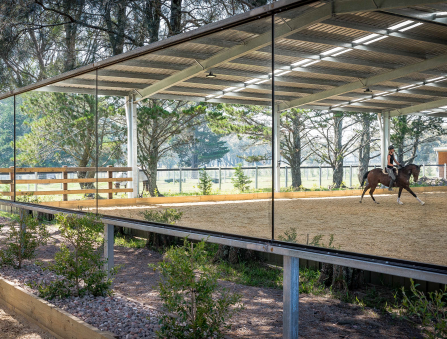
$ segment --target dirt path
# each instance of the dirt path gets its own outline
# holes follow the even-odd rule
[[[50,335],[46,332],[41,329],[36,325],[30,323],[23,317],[15,313],[4,307],[0,303],[0,339],[56,339]]]
[[[397,205],[396,195],[380,195],[376,197],[380,204],[374,204],[370,197],[366,197],[363,203],[359,205],[359,197],[288,199],[275,199],[275,233],[277,238],[286,231],[295,228],[298,234],[297,239],[299,243],[306,243],[309,236],[310,241],[317,235],[323,235],[323,242],[327,243],[330,235],[334,234],[335,244],[343,250],[443,265],[447,265],[447,209],[447,193],[425,193],[418,196],[427,203],[423,207],[410,194],[404,194],[402,198],[404,205]],[[106,208],[100,208],[98,213],[129,218],[142,219],[141,212],[147,209],[159,209],[174,208],[184,213],[179,225],[201,229],[206,229],[233,234],[265,238],[270,238],[272,225],[271,202],[264,200],[247,201],[168,204],[147,206],[133,206]]]

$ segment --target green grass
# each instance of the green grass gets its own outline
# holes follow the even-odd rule
[[[8,212],[2,211],[0,211],[0,217],[8,218],[12,218],[14,215]]]
[[[115,246],[131,248],[144,248],[146,245],[146,239],[130,236],[115,236],[114,243]]]

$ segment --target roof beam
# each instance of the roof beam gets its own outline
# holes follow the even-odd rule
[[[336,0],[305,12],[298,16],[275,28],[275,38],[286,37],[308,27],[313,24],[329,19],[333,15],[360,12],[392,9],[405,7],[415,5],[422,5],[428,3],[436,3],[441,1],[429,0],[381,0],[380,2],[367,0]],[[188,79],[202,72],[218,65],[232,60],[243,55],[271,44],[271,32],[268,31],[250,40],[243,45],[236,46],[222,51],[203,61],[199,64],[191,66],[184,70],[174,74],[165,79],[154,84],[140,91],[141,96],[137,100],[141,100],[161,91],[166,88]]]
[[[418,63],[405,66],[392,71],[376,75],[366,78],[331,89],[314,94],[305,97],[280,104],[280,110],[286,109],[299,106],[316,101],[338,95],[383,82],[402,77],[408,74],[438,67],[447,63],[447,55],[441,55]]]
[[[394,31],[390,31],[386,29],[381,29],[373,26],[362,24],[344,21],[338,21],[334,19],[330,19],[325,21],[324,23],[332,26],[353,29],[382,35],[407,39],[437,44],[446,45],[447,41],[443,39],[435,38],[437,37],[422,36],[409,33]]]
[[[164,79],[140,91],[141,96],[138,100],[146,98],[180,82],[184,81],[195,76],[212,67],[215,67],[223,63],[244,55],[250,52],[269,45],[272,39],[270,30],[256,37],[250,40],[243,45],[238,45],[226,50],[222,51],[207,59],[202,61],[201,65],[195,64]],[[332,7],[329,3],[318,8],[308,11],[284,24],[278,26],[275,32],[275,37],[284,37],[299,31],[315,23],[328,19],[332,14]]]
[[[383,13],[390,15],[394,15],[403,18],[415,20],[421,22],[433,24],[443,26],[447,26],[447,18],[443,17],[436,17],[436,13],[431,13],[423,12],[406,8],[400,9],[392,9],[384,10]]]
[[[400,109],[393,110],[389,112],[391,117],[392,116],[396,116],[407,115],[427,110],[438,108],[447,105],[447,98],[437,100],[421,104],[408,107]]]
[[[340,47],[349,48],[371,52],[375,52],[379,53],[396,55],[400,56],[416,58],[421,59],[426,59],[426,55],[418,53],[398,50],[394,49],[380,47],[371,45],[353,44],[352,42],[348,42],[336,39],[336,37],[324,38],[310,36],[298,34],[287,37],[294,40],[314,43],[327,45],[336,47]]]

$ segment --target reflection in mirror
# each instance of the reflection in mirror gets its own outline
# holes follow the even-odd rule
[[[130,191],[116,192],[108,199],[100,192],[98,198],[98,213],[233,234],[266,238],[271,238],[272,153],[271,148],[271,49],[269,45],[271,30],[271,18],[263,18],[248,23],[179,44],[98,70],[98,105],[107,91],[118,91],[125,99],[110,103],[110,110],[116,112],[116,125],[123,129],[107,139],[98,139],[98,145],[117,142],[121,144],[115,157],[99,162],[99,166],[127,166],[118,174],[130,180],[126,189],[121,182],[119,187]],[[99,121],[103,120],[98,109]]]
[[[66,208],[77,209],[82,205],[77,202],[89,200],[91,205],[95,206],[96,184],[95,174],[96,170],[96,73],[89,73],[84,75],[18,95],[16,101],[16,111],[17,127],[24,126],[16,130],[16,200],[26,202]]]
[[[14,175],[14,103],[14,97],[10,97],[0,101],[0,125],[2,128],[0,138],[0,199],[9,200],[14,200],[14,187],[13,183]],[[24,127],[21,123],[19,127],[19,130]],[[20,117],[17,118],[20,124],[20,118]]]

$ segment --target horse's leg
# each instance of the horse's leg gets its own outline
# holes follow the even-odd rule
[[[421,204],[422,205],[426,204],[424,203],[426,202],[424,202],[418,198],[416,194],[409,188],[411,187],[405,187],[405,189],[415,197]]]
[[[400,199],[403,188],[404,187],[399,187],[398,197],[397,200],[398,204],[403,205],[403,204]]]
[[[361,204],[364,196],[364,195],[369,188],[371,187],[369,183],[365,186],[365,187],[362,194],[360,202]]]
[[[374,192],[376,187],[371,187],[370,192],[369,192],[371,197],[376,204],[379,204],[375,199],[373,195],[373,191]]]

